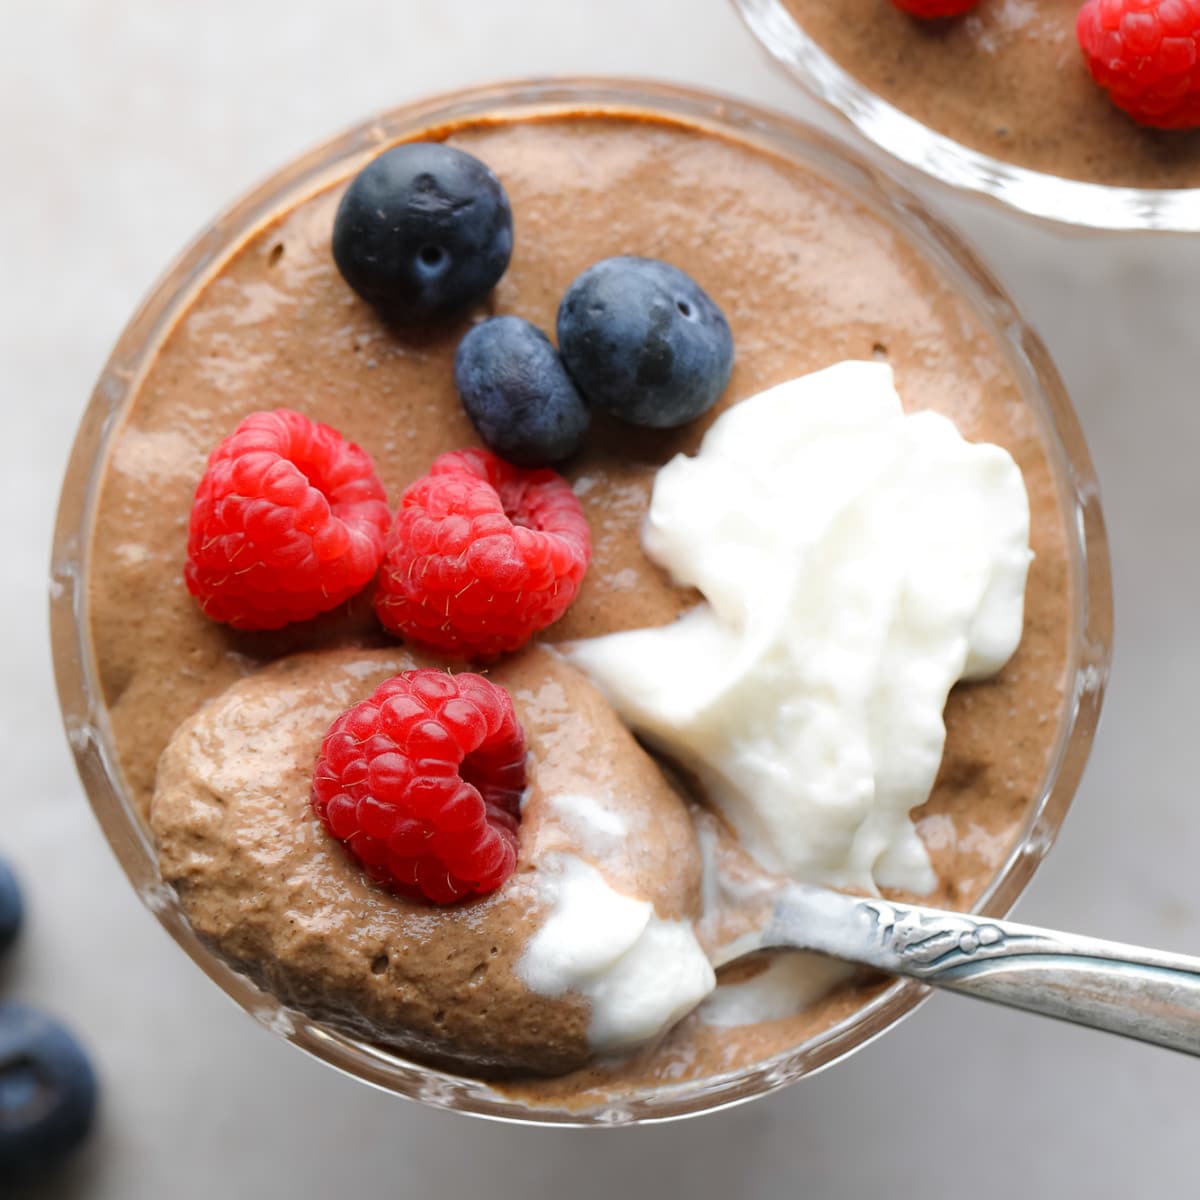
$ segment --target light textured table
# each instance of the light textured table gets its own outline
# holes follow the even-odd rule
[[[706,84],[795,111],[809,111],[790,85],[774,73],[722,0],[211,0],[203,5],[140,0],[5,0],[0,70],[3,189],[0,205],[0,440],[3,538],[0,845],[22,868],[33,913],[26,939],[0,981],[7,993],[62,1012],[95,1048],[105,1086],[102,1128],[90,1148],[43,1196],[189,1200],[208,1196],[609,1197],[768,1197],[1138,1195],[1193,1192],[1199,1062],[950,998],[937,998],[899,1030],[832,1071],[764,1102],[701,1121],[614,1134],[522,1130],[469,1121],[378,1095],[305,1058],[243,1016],[179,953],[135,899],[90,818],[59,728],[45,633],[45,570],[60,473],[90,385],[127,316],[168,259],[217,208],[295,153],[374,109],[451,86],[520,74],[577,71],[656,75]],[[1200,771],[1194,680],[1200,670],[1196,617],[1200,593],[1200,443],[1195,314],[1200,308],[1200,240],[1066,238],[963,203],[943,206],[976,241],[1048,341],[1080,408],[1104,487],[1114,555],[1119,630],[1116,666],[1099,744],[1060,843],[1020,907],[1025,918],[1116,938],[1200,951],[1200,912],[1194,894],[1200,822],[1193,782]]]

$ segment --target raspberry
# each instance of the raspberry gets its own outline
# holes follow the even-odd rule
[[[368,585],[379,567],[390,518],[385,492],[368,455],[333,429],[283,408],[249,415],[212,451],[192,505],[184,579],[208,617],[244,630],[275,629],[331,610]]]
[[[924,19],[950,17],[963,14],[975,7],[979,0],[892,0],[896,7],[913,16]]]
[[[404,895],[444,904],[495,890],[512,874],[517,860],[520,799],[526,785],[525,740],[508,692],[478,675],[421,669],[407,671],[384,682],[366,699],[339,715],[325,735],[314,770],[311,797],[312,808],[331,834],[346,845],[372,879]]]
[[[1089,0],[1079,12],[1076,29],[1088,68],[1096,82],[1108,92],[1112,101],[1141,124],[1164,129],[1182,129],[1200,126],[1200,0]]]
[[[487,451],[471,449],[440,455],[429,472],[406,489],[390,537],[375,599],[378,617],[390,631],[449,655],[488,657],[519,648],[535,633],[559,619],[575,597],[590,557],[590,536],[582,509],[566,480],[550,469],[522,470]]]

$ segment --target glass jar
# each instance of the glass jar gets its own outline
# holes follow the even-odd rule
[[[389,143],[474,117],[502,120],[577,113],[666,116],[802,164],[853,196],[913,247],[966,301],[1007,357],[1036,422],[1055,476],[1072,580],[1071,649],[1057,744],[1021,837],[986,889],[978,911],[1001,916],[1009,910],[1054,840],[1080,776],[1097,722],[1109,662],[1111,605],[1107,550],[1096,482],[1076,417],[1046,352],[972,253],[895,180],[810,127],[715,94],[659,84],[588,79],[519,83],[473,89],[408,105],[375,117],[286,166],[213,222],[169,269],[125,329],[97,385],[80,425],[63,486],[53,547],[51,605],[53,651],[64,723],[94,813],[136,892],[186,953],[246,1011],[288,1041],[348,1074],[390,1092],[453,1110],[530,1123],[586,1125],[650,1122],[705,1112],[760,1096],[830,1065],[892,1027],[921,1002],[927,991],[913,982],[896,982],[845,1020],[785,1054],[726,1075],[629,1094],[588,1112],[531,1106],[479,1081],[422,1066],[285,1008],[218,957],[191,931],[176,895],[160,878],[152,838],[124,787],[100,688],[88,617],[89,549],[103,467],[116,430],[167,332],[226,258],[273,215],[353,174]]]
[[[735,7],[756,39],[813,98],[846,120],[875,147],[942,184],[983,197],[1034,217],[1073,226],[1114,230],[1200,231],[1200,188],[1149,188],[1114,186],[1063,177],[1006,162],[966,146],[933,129],[889,103],[849,74],[804,30],[782,0],[732,0]]]

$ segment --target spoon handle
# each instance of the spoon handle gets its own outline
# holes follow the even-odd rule
[[[782,889],[763,944],[811,949],[949,990],[1200,1056],[1200,959],[999,920],[876,899],[860,898],[794,883]]]

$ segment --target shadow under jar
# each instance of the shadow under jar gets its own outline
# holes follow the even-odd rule
[[[582,267],[615,253],[661,256],[691,273],[728,313],[739,354],[729,388],[716,412],[681,431],[641,434],[600,422],[585,452],[568,466],[592,525],[595,555],[581,594],[546,642],[669,621],[696,601],[641,555],[637,533],[658,465],[695,447],[717,411],[781,381],[844,359],[887,358],[907,407],[945,412],[967,437],[1005,445],[1022,469],[1031,501],[1033,550],[1022,644],[997,679],[954,689],[943,768],[930,802],[914,815],[940,881],[928,902],[1003,916],[1051,845],[1084,767],[1108,670],[1111,614],[1107,551],[1095,480],[1074,412],[1043,349],[972,254],[897,183],[811,128],[718,95],[652,83],[587,80],[508,84],[442,96],[385,113],[297,160],[226,212],[174,264],[127,327],[104,371],[78,432],[61,499],[52,562],[52,641],[64,722],[94,811],[134,888],[184,950],[242,1007],[297,1046],[368,1083],[442,1108],[546,1124],[622,1124],[687,1116],[760,1096],[835,1062],[900,1021],[927,993],[914,983],[854,978],[799,1013],[739,1030],[689,1017],[655,1049],[557,1079],[489,1082],[423,1065],[280,1002],[194,933],[176,891],[162,882],[147,817],[159,754],[178,725],[233,682],[293,651],[381,643],[368,604],[353,602],[333,616],[276,634],[240,635],[203,618],[181,582],[188,508],[207,451],[247,412],[284,403],[327,421],[371,450],[392,501],[439,453],[474,441],[453,390],[451,356],[471,318],[512,311],[550,329],[559,295]],[[444,328],[397,334],[344,288],[328,252],[333,212],[346,181],[387,144],[443,137],[486,160],[503,180],[513,202],[517,244],[509,271],[488,301]]]

